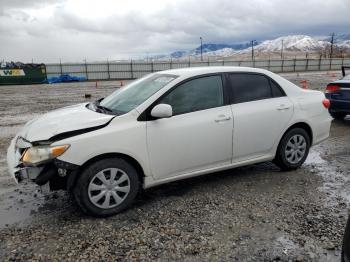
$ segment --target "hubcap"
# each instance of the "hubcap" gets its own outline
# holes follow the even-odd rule
[[[88,193],[90,201],[97,207],[105,209],[109,209],[117,206],[122,203],[130,192],[130,181],[128,176],[123,170],[116,168],[107,168],[97,173],[91,180],[88,187]]]
[[[295,164],[302,160],[303,157],[305,156],[307,143],[306,142],[305,138],[301,135],[293,135],[289,140],[286,146],[285,151],[285,155],[288,162],[292,164]]]

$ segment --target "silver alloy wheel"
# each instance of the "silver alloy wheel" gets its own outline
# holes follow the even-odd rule
[[[128,195],[130,191],[130,181],[129,177],[123,170],[116,168],[107,168],[97,173],[91,180],[89,184],[88,189],[89,200],[97,207],[105,209],[109,209],[117,206],[123,202]]]
[[[285,156],[288,162],[292,164],[295,164],[302,160],[303,157],[305,156],[307,144],[305,138],[301,135],[297,134],[297,135],[292,136],[289,140],[285,148]]]

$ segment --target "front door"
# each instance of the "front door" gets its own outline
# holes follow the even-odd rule
[[[173,117],[147,121],[147,139],[150,164],[154,178],[166,178],[210,168],[225,165],[231,163],[232,153],[232,131],[233,123],[230,105],[224,105],[224,95],[221,75],[212,75],[190,80],[178,86],[165,96],[158,102],[171,105],[173,109]]]

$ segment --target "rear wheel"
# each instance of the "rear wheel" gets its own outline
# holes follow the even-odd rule
[[[338,112],[330,112],[331,116],[336,119],[344,119],[346,115],[346,113]]]
[[[134,201],[139,189],[139,182],[137,172],[133,166],[123,159],[113,158],[100,160],[87,167],[80,176],[74,189],[74,196],[78,204],[84,212],[96,216],[107,216],[116,214],[127,208]]]
[[[308,155],[310,146],[310,138],[308,134],[304,129],[300,128],[293,128],[286,133],[281,140],[278,147],[274,161],[275,164],[283,170],[291,170],[299,168],[304,162]]]

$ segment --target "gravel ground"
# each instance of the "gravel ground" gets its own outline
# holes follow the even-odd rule
[[[133,206],[121,214],[103,219],[92,218],[82,214],[66,192],[44,193],[33,184],[26,183],[16,186],[7,174],[5,155],[10,140],[22,125],[32,117],[52,109],[84,101],[86,93],[91,94],[93,100],[102,97],[114,90],[121,82],[99,82],[97,89],[94,82],[83,83],[27,86],[0,86],[0,260],[62,260],[75,261],[79,260],[166,261],[174,260],[197,261],[339,261],[342,235],[348,213],[350,197],[350,181],[348,172],[350,163],[350,120],[332,122],[331,137],[323,143],[314,147],[302,168],[292,172],[281,172],[271,163],[258,164],[176,182],[150,189],[141,194]],[[325,73],[282,74],[296,84],[307,78],[310,88],[323,90],[328,82],[337,77]]]

